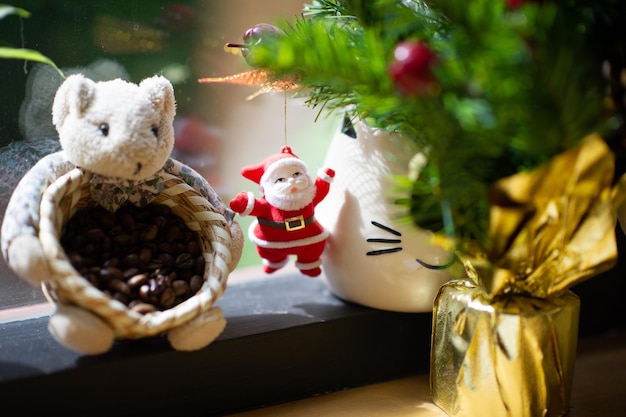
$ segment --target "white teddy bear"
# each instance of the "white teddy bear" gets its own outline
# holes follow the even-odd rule
[[[2,252],[9,266],[21,277],[34,285],[44,284],[67,279],[88,287],[86,279],[62,272],[42,245],[42,228],[46,220],[43,214],[44,195],[63,178],[62,187],[70,176],[88,179],[91,199],[111,212],[128,203],[144,207],[164,191],[165,178],[180,178],[191,192],[201,196],[200,203],[205,202],[224,223],[228,242],[222,276],[234,269],[240,258],[243,244],[243,235],[239,226],[233,219],[235,215],[224,204],[206,180],[192,169],[170,157],[174,142],[175,99],[172,84],[162,76],[155,76],[145,79],[138,85],[121,80],[95,82],[78,73],[66,79],[56,92],[52,112],[53,122],[59,134],[62,150],[42,158],[21,180],[15,189],[7,207],[1,231]],[[109,319],[80,304],[77,300],[54,302],[56,309],[49,322],[49,330],[59,342],[79,352],[93,354],[107,352],[116,338],[135,338],[165,333],[176,350],[195,350],[207,345],[219,335],[226,324],[220,309],[212,304],[225,288],[225,280],[218,285],[214,282],[206,283],[204,287],[211,286],[211,305],[170,317],[164,314],[153,323],[142,325],[149,320],[112,302],[113,308],[128,314],[128,321],[134,323],[134,333],[126,335]],[[98,300],[107,299],[100,294],[95,294]]]

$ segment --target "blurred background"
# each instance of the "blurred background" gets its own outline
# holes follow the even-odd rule
[[[319,109],[308,108],[302,99],[293,98],[293,92],[287,93],[285,126],[285,95],[279,92],[261,95],[251,100],[245,99],[258,88],[225,84],[199,84],[198,78],[227,76],[251,69],[237,48],[225,48],[227,42],[240,43],[245,31],[256,24],[292,21],[302,11],[303,3],[298,0],[274,0],[267,2],[248,0],[213,1],[117,0],[86,2],[79,0],[18,0],[8,3],[32,13],[28,19],[13,15],[0,19],[0,46],[34,49],[53,60],[67,75],[78,71],[95,80],[122,78],[135,83],[155,74],[162,74],[173,83],[177,102],[175,158],[190,165],[205,176],[226,202],[240,190],[257,192],[257,185],[241,177],[239,172],[242,166],[254,163],[278,151],[285,140],[314,173],[322,165],[327,147],[339,125],[339,116],[324,113],[318,117]],[[50,115],[51,103],[62,78],[51,66],[18,60],[0,59],[0,176],[0,216],[2,216],[13,188],[28,168],[44,155],[58,149],[58,140]],[[0,258],[0,309],[22,306],[45,301],[39,288],[32,288],[9,270],[4,260]],[[247,239],[239,269],[260,265],[260,259]],[[238,218],[245,232],[252,218]]]
[[[86,2],[82,0],[17,0],[8,4],[26,9],[32,15],[27,19],[12,15],[0,19],[0,46],[34,49],[49,57],[67,74],[81,72],[96,80],[123,78],[136,83],[155,74],[162,74],[174,84],[177,105],[175,157],[190,165],[207,178],[224,200],[228,201],[240,190],[257,192],[257,185],[239,176],[240,169],[278,151],[285,141],[284,94],[268,93],[251,100],[245,100],[257,88],[222,84],[199,84],[198,78],[233,75],[250,69],[238,50],[224,47],[227,42],[240,43],[245,30],[257,24],[293,21],[305,4],[300,0],[275,0],[269,1],[239,0],[220,1],[114,0]],[[43,156],[58,149],[58,139],[51,121],[50,109],[54,94],[62,79],[52,67],[19,60],[0,58],[0,221],[15,185],[26,171]],[[624,327],[624,322],[615,311],[626,291],[626,237],[617,229],[620,260],[614,269],[573,288],[581,298],[581,334]],[[329,115],[307,107],[304,102],[288,93],[286,126],[288,143],[313,173],[322,165],[327,148],[340,123],[341,115]],[[41,289],[33,287],[13,274],[0,256],[0,310],[46,302]],[[246,237],[243,255],[236,272],[241,273],[260,265],[260,259]],[[253,219],[238,217],[245,232]]]

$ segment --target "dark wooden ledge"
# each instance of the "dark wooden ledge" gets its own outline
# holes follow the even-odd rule
[[[218,416],[275,403],[308,397],[427,371],[430,339],[431,315],[385,312],[346,303],[331,295],[322,282],[297,274],[232,285],[219,300],[228,322],[225,332],[207,348],[194,352],[175,352],[162,337],[117,343],[111,351],[101,356],[81,356],[58,344],[47,331],[48,316],[0,325],[0,406],[6,416],[57,414],[83,416],[107,415],[124,416],[157,415]]]

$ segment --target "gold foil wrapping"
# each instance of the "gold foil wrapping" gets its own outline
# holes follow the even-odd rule
[[[579,309],[579,297],[568,291],[559,296],[543,299],[515,296],[489,301],[482,295],[482,291],[467,281],[453,281],[444,285],[437,296],[433,313],[433,344],[431,370],[431,393],[434,402],[451,416],[468,417],[508,416],[515,417],[562,416],[568,410],[577,340]]]
[[[543,298],[556,294],[589,277],[612,267],[616,260],[617,253],[614,233],[617,219],[616,208],[623,197],[621,182],[616,186],[612,185],[614,173],[614,156],[602,139],[596,135],[591,135],[578,146],[555,157],[547,164],[533,171],[525,172],[500,180],[491,188],[489,246],[481,252],[465,254],[468,273],[490,297],[513,293],[530,295]]]
[[[491,188],[489,244],[484,247],[475,246],[459,255],[467,274],[467,280],[449,282],[441,288],[434,305],[431,362],[431,392],[433,401],[452,417],[531,417],[562,416],[568,409],[577,339],[579,299],[568,289],[573,285],[612,267],[617,259],[615,232],[617,209],[624,200],[624,176],[614,184],[614,156],[600,136],[590,135],[577,147],[562,153],[541,168],[500,180]]]

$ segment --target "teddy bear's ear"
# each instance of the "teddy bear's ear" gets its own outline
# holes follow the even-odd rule
[[[95,93],[95,83],[81,74],[72,74],[66,79],[57,90],[53,104],[52,113],[52,121],[55,126],[60,127],[66,118],[71,113],[76,113],[79,117],[83,115],[92,101]]]
[[[166,118],[173,118],[175,114],[175,100],[173,87],[170,81],[160,75],[144,79],[139,85],[140,89],[146,94],[155,109],[159,110]]]

